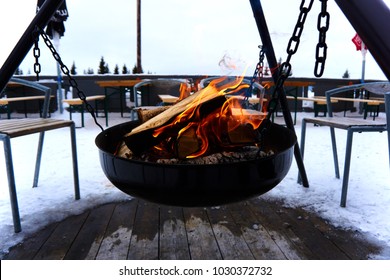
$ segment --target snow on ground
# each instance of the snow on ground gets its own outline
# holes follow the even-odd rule
[[[132,199],[112,185],[105,176],[100,166],[98,151],[94,141],[100,130],[93,122],[90,116],[86,114],[86,126],[76,130],[81,194],[80,201],[74,201],[72,163],[68,128],[51,131],[46,133],[39,184],[37,188],[31,189],[32,185],[38,135],[15,138],[11,140],[18,197],[22,226],[22,233],[14,233],[5,166],[4,153],[0,154],[0,258],[12,246],[22,241],[46,225],[73,215],[81,213],[85,210],[104,203]],[[360,231],[369,237],[390,245],[390,173],[387,142],[387,133],[363,133],[354,135],[348,196],[346,208],[339,207],[342,181],[335,178],[329,131],[328,127],[315,127],[309,123],[307,128],[305,156],[304,162],[310,185],[309,189],[297,184],[298,169],[294,159],[287,177],[277,186],[262,197],[271,200],[282,199],[287,207],[300,207],[316,213],[336,226]],[[341,174],[343,169],[346,134],[344,130],[336,130]],[[127,118],[122,118],[116,113],[109,113],[109,126],[130,120]],[[298,122],[295,128],[299,141],[301,117],[313,115],[308,113],[298,113]],[[385,251],[376,258],[390,259],[390,252]],[[67,114],[53,113],[53,118],[68,118]],[[78,114],[74,114],[74,120],[79,124]],[[105,120],[98,118],[99,122],[103,125]],[[379,118],[384,119],[385,115],[381,114]],[[277,117],[278,122],[284,120]]]

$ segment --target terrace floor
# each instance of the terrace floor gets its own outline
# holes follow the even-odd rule
[[[53,224],[11,249],[4,259],[70,259],[74,260],[93,259],[208,259],[321,259],[335,260],[346,259],[368,259],[380,253],[381,245],[365,239],[362,234],[356,231],[348,231],[336,228],[314,214],[298,208],[285,208],[281,202],[269,201],[259,198],[226,206],[204,208],[186,208],[163,206],[136,199],[124,202],[106,204]]]

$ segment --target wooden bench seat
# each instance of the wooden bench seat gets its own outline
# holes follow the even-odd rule
[[[44,131],[65,127],[68,127],[72,125],[73,121],[69,120],[64,120],[45,118],[40,118],[36,119],[16,119],[4,120],[0,121],[0,133],[8,135],[11,138],[27,135]]]
[[[78,110],[81,114],[81,127],[84,127],[84,111],[85,113],[84,102],[79,98],[73,98],[71,99],[64,99],[63,102],[69,105],[69,108],[70,120],[72,120],[72,113]],[[95,102],[95,108],[97,108],[98,102],[103,102],[104,104],[104,111],[106,122],[106,126],[108,126],[108,118],[106,102],[106,96],[104,95],[95,95],[93,96],[88,96],[84,99],[88,102],[93,101]],[[97,117],[98,117],[97,109],[95,112]]]
[[[11,112],[9,106],[10,103],[15,102],[19,102],[23,101],[23,102],[36,100],[40,101],[39,105],[40,117],[41,115],[41,111],[42,109],[41,102],[43,102],[45,98],[46,97],[41,95],[39,96],[31,96],[17,97],[13,97],[1,98],[0,101],[0,106],[6,106],[7,110],[7,116],[9,120],[11,117]],[[27,118],[27,114],[25,111],[25,115]],[[53,96],[49,97],[52,98],[53,98]]]

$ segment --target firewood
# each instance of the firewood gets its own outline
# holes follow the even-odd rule
[[[154,117],[168,109],[171,106],[160,106],[151,109],[146,107],[141,107],[136,109],[137,114],[139,122],[142,123],[143,123]]]
[[[220,95],[207,95],[207,88],[205,88],[184,99],[172,106],[160,114],[142,124],[135,128],[129,133],[124,136],[128,137],[146,130],[153,129],[159,127],[163,125],[176,116],[182,113],[190,107],[194,105],[199,105],[211,100],[211,99],[220,97]]]
[[[206,115],[217,108],[221,107],[227,99],[222,95],[207,95],[204,90],[201,90],[187,98],[171,106],[166,110],[138,126],[129,133],[125,135],[124,140],[126,144],[132,152],[139,154],[153,146],[157,145],[162,140],[173,135],[177,135],[180,130],[187,125],[188,122],[184,121],[181,123],[177,123],[158,136],[153,136],[155,129],[159,128],[168,123],[176,117],[192,106],[199,107],[199,114]]]
[[[118,144],[118,147],[115,153],[116,156],[126,158],[130,158],[132,157],[132,153],[123,141]]]
[[[191,122],[197,122],[206,116],[222,107],[227,100],[223,93],[226,89],[237,87],[237,80],[229,83],[225,83],[222,87],[217,84],[212,84],[175,104],[159,114],[141,124],[125,135],[124,140],[128,148],[134,153],[138,155],[152,147],[157,145],[166,139],[176,139],[180,131]],[[177,145],[176,152],[181,159],[188,154],[199,149],[199,145],[198,141],[192,132],[188,132],[182,136]],[[247,141],[247,136],[239,141],[237,136],[230,137],[240,142]],[[259,118],[259,114],[250,114],[250,117]],[[238,112],[232,112],[232,114],[243,115],[242,110]],[[174,119],[179,116],[180,114],[180,118]]]
[[[177,139],[176,142],[176,154],[177,158],[182,159],[186,158],[186,157],[199,151],[201,147],[200,142],[196,134],[196,128],[192,127],[184,131]]]

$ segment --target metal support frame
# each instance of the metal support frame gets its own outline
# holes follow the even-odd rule
[[[22,36],[5,62],[0,70],[0,93],[2,92],[6,85],[13,75],[15,71],[23,60],[33,45],[37,36],[39,36],[39,33],[35,32],[37,27],[44,29],[44,28],[63,1],[64,0],[46,0],[30,24],[27,28]]]
[[[263,45],[269,66],[272,69],[277,69],[278,63],[274,51],[270,35],[265,18],[260,1],[261,0],[250,0],[255,19],[258,29]],[[294,125],[288,105],[285,91],[283,87],[279,89],[279,100],[282,110],[286,126],[290,129],[295,133]],[[294,147],[294,155],[299,171],[302,182],[303,187],[309,187],[309,185],[298,142]],[[279,71],[273,71],[272,76],[276,86],[279,76]]]
[[[387,31],[390,30],[390,8],[381,0],[352,0],[354,1],[346,0],[334,0],[359,35],[378,64],[388,79],[390,80],[390,33]]]

